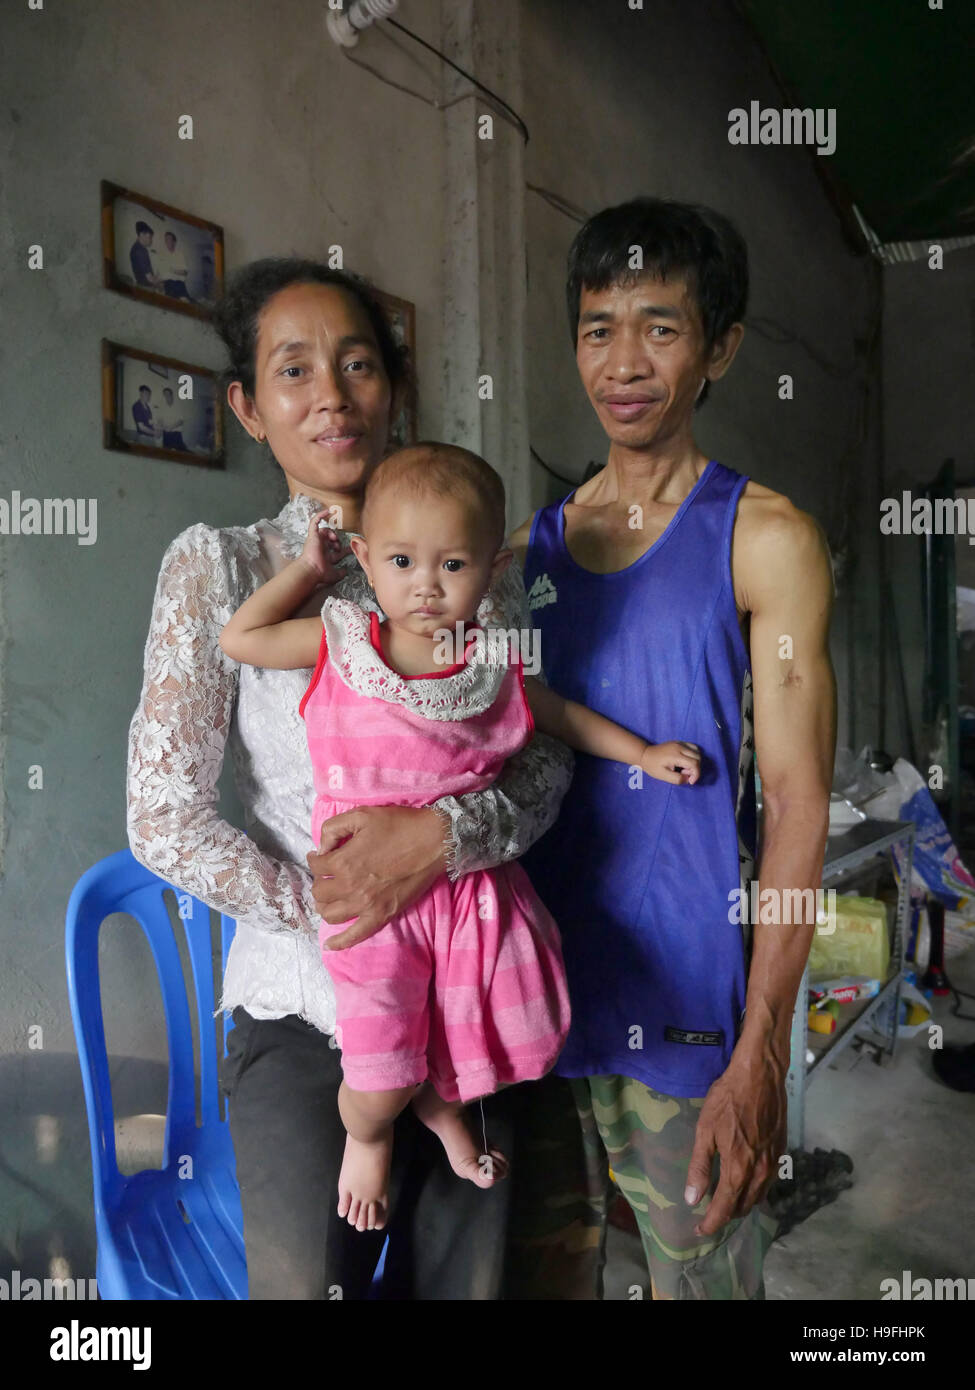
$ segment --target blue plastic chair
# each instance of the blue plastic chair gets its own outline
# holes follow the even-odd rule
[[[96,1282],[102,1299],[179,1300],[248,1298],[241,1204],[228,1123],[220,1118],[209,907],[145,869],[127,848],[95,864],[80,878],[70,897],[66,921],[67,980],[88,1113],[92,1158],[97,1247]],[[169,1080],[163,1166],[124,1176],[117,1166],[113,1107],[100,994],[97,940],[103,920],[112,913],[131,913],[146,933],[159,975],[169,1046]],[[162,893],[168,889],[177,895],[192,969],[200,1050],[200,1123],[197,1127],[191,1014],[178,947]],[[237,924],[224,914],[220,923],[224,964]],[[224,1041],[232,1025],[225,1022]]]

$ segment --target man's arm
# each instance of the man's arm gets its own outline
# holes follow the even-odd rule
[[[758,876],[761,893],[776,889],[776,923],[754,923],[744,1025],[727,1070],[710,1090],[700,1117],[688,1178],[688,1198],[693,1206],[707,1188],[713,1149],[721,1154],[721,1180],[698,1231],[706,1236],[752,1207],[777,1173],[777,1160],[785,1148],[786,1108],[785,1079],[789,1064],[791,1019],[815,926],[815,911],[796,914],[809,919],[790,925],[782,921],[783,891],[813,889],[821,887],[836,733],[836,690],[827,643],[833,584],[828,548],[816,522],[781,498],[756,503],[757,520],[736,528],[735,574],[743,605],[750,611],[756,757],[763,790],[763,833]],[[804,901],[792,895],[789,905]]]

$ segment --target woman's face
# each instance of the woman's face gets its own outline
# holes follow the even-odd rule
[[[232,384],[227,399],[253,437],[265,436],[293,492],[302,491],[333,506],[348,507],[348,516],[336,516],[334,525],[348,529],[357,526],[360,499],[368,476],[385,454],[394,402],[390,383],[369,319],[354,295],[337,286],[301,282],[281,290],[268,301],[260,315],[255,357],[255,400],[249,401],[239,383]]]

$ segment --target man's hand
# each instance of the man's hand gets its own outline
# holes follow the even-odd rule
[[[309,869],[315,877],[312,892],[324,920],[334,924],[356,917],[354,925],[325,943],[330,950],[344,949],[369,937],[416,900],[446,871],[445,821],[435,809],[394,806],[366,806],[333,817],[323,824],[320,851],[307,854]]]
[[[784,1070],[769,1057],[753,1065],[736,1064],[735,1058],[709,1090],[698,1120],[694,1147],[689,1167],[685,1200],[693,1207],[709,1189],[714,1153],[720,1156],[720,1178],[707,1210],[695,1230],[695,1235],[711,1236],[733,1218],[743,1216],[759,1201],[777,1174],[778,1158],[785,1152],[787,1113]]]

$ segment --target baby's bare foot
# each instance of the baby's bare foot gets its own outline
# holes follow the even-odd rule
[[[388,1184],[393,1144],[392,1129],[388,1135],[373,1142],[364,1142],[347,1135],[342,1167],[340,1172],[338,1213],[359,1231],[378,1230],[385,1226],[388,1212]]]
[[[507,1175],[508,1163],[503,1153],[495,1148],[484,1154],[470,1132],[462,1107],[444,1101],[428,1083],[413,1100],[413,1107],[419,1119],[440,1139],[452,1168],[457,1175],[472,1182],[486,1189]]]

